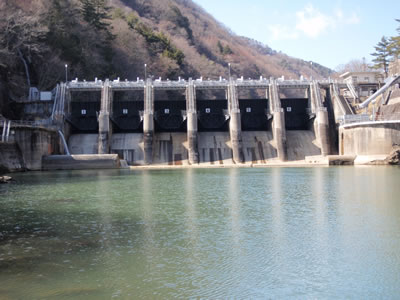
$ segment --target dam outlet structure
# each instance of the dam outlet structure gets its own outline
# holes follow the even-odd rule
[[[59,87],[55,102],[59,109],[62,129],[71,155],[95,155],[116,154],[130,165],[212,165],[216,166],[265,164],[292,161],[303,161],[310,156],[325,156],[337,153],[337,148],[334,141],[335,121],[342,108],[335,91],[341,88],[341,84],[330,81],[268,79],[260,77],[260,80],[229,79],[211,80],[194,79],[173,81],[153,80],[149,78],[135,81],[105,80],[98,80],[91,82],[74,80]]]

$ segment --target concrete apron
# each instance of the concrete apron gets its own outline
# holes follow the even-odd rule
[[[134,166],[146,165],[144,157],[146,150],[151,149],[151,165],[164,166],[221,166],[232,166],[236,165],[234,161],[231,132],[199,132],[195,135],[198,147],[198,163],[190,163],[189,159],[190,153],[190,141],[187,133],[180,133],[155,133],[151,135],[152,139],[151,143],[145,143],[145,136],[139,133],[113,134],[111,140],[111,152],[119,155],[120,159],[126,160],[129,165]],[[239,165],[248,166],[281,163],[272,131],[243,131],[241,135],[244,163]],[[317,156],[322,153],[315,143],[316,138],[312,131],[287,131],[289,139],[288,148],[289,159],[288,164],[306,163],[306,156]],[[73,155],[86,154],[96,154],[97,135],[72,135],[69,140],[69,146]]]
[[[120,160],[117,154],[109,154],[107,155],[58,155],[44,156],[42,160],[42,170],[73,170],[96,169],[115,169],[120,168]]]

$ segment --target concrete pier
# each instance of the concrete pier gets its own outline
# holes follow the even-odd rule
[[[284,109],[279,109],[273,112],[273,120],[272,124],[274,140],[275,141],[278,157],[281,161],[287,161],[288,157],[287,152],[287,142],[285,124],[285,116],[283,110]]]
[[[190,164],[199,164],[198,141],[198,123],[196,103],[196,93],[194,84],[192,79],[189,79],[189,83],[186,90],[187,119],[187,130],[188,152],[188,158]]]
[[[311,107],[314,112],[315,110],[316,117],[314,125],[318,142],[320,146],[322,156],[326,156],[330,154],[330,149],[329,126],[329,121],[327,109],[323,106],[321,96],[320,87],[317,81],[313,81],[310,86],[311,96]]]
[[[277,151],[278,159],[282,161],[287,161],[288,157],[287,150],[286,134],[285,123],[285,116],[281,105],[278,91],[278,87],[276,82],[272,77],[270,80],[269,93],[270,105],[270,109],[273,115],[272,129],[274,140],[276,147]]]
[[[329,124],[328,113],[326,109],[324,110],[317,111],[316,116],[316,120],[317,124],[319,141],[321,146],[321,155],[324,156],[330,155],[330,147],[329,128]]]
[[[110,87],[109,80],[106,80],[104,84],[102,89],[101,100],[101,108],[100,113],[98,118],[99,126],[98,149],[98,154],[109,154],[110,152],[111,129],[110,118],[110,109],[112,101],[112,90]]]
[[[230,81],[227,92],[228,100],[228,105],[230,117],[229,127],[233,156],[233,160],[235,164],[244,163],[243,146],[242,139],[241,120],[238,97],[237,88],[232,81]]]
[[[145,99],[144,104],[143,129],[144,154],[144,164],[147,165],[151,164],[153,160],[153,148],[154,126],[154,90],[153,85],[151,79],[147,79],[145,86],[144,95]]]

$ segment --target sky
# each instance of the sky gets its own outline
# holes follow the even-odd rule
[[[332,69],[336,69],[339,65],[344,64],[353,59],[365,59],[369,64],[372,60],[370,54],[375,51],[374,47],[383,36],[396,36],[396,29],[400,24],[394,20],[400,18],[400,0],[386,0],[382,1],[370,0],[333,0],[329,1],[277,0],[273,1],[263,0],[193,0],[235,33],[260,41],[273,49],[298,58],[319,63]]]

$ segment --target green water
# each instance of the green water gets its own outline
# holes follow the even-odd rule
[[[87,299],[232,298],[240,299],[291,298],[394,299],[400,296],[400,167],[339,167],[335,168],[201,169],[191,170],[106,171],[85,171],[17,174],[15,183],[0,186],[0,299]]]

